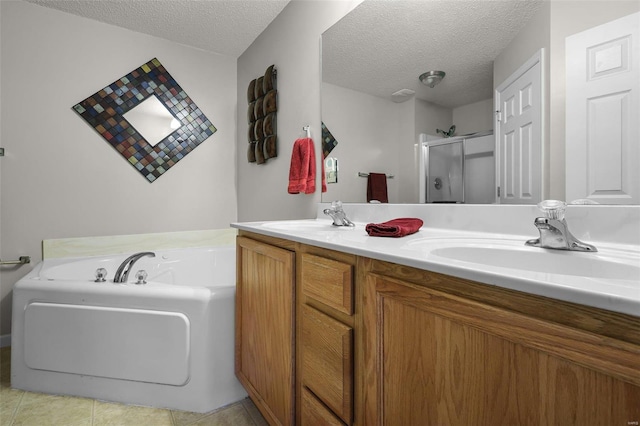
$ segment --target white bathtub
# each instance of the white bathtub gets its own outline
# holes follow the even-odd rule
[[[113,276],[118,266],[128,255],[44,260],[13,287],[13,302],[11,387],[31,391],[80,396],[124,403],[198,412],[207,412],[245,397],[246,393],[234,375],[234,335],[235,247],[226,247],[155,251],[156,258],[145,257],[136,262],[126,284],[113,284]],[[135,273],[142,268],[148,273],[147,284],[135,285]],[[107,282],[94,282],[96,268],[108,269]]]

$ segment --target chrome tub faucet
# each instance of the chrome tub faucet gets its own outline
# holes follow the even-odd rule
[[[333,226],[348,226],[352,227],[356,225],[348,219],[342,207],[342,201],[333,201],[330,208],[324,209],[323,213],[330,216],[333,220]]]
[[[566,206],[565,202],[554,200],[545,200],[538,204],[538,207],[545,213],[545,217],[539,217],[534,220],[534,224],[539,231],[540,237],[526,241],[525,245],[530,246],[550,249],[574,251],[589,252],[598,252],[597,248],[590,244],[584,243],[577,239],[570,231],[567,223],[564,217],[564,213]]]
[[[133,266],[140,258],[148,256],[149,257],[155,257],[155,253],[151,252],[142,252],[131,255],[123,261],[116,271],[113,281],[115,283],[126,283],[130,272]]]

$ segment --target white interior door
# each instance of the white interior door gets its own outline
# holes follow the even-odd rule
[[[541,50],[496,88],[496,159],[498,163],[496,180],[498,186],[499,202],[506,204],[527,204],[536,203],[542,200],[542,148],[543,144],[542,117],[543,100],[542,91],[542,66],[543,50]]]
[[[566,200],[587,199],[606,204],[640,204],[640,70],[639,26],[640,12],[568,37],[566,41]]]

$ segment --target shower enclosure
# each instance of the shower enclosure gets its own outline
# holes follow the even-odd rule
[[[496,169],[494,152],[495,144],[492,132],[440,139],[434,139],[424,134],[420,134],[420,203],[495,203],[497,197],[495,181]]]

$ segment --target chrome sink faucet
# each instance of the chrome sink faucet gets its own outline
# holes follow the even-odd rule
[[[598,252],[597,247],[580,241],[569,231],[567,223],[564,217],[564,213],[566,206],[565,202],[554,200],[546,200],[538,204],[538,207],[545,213],[545,217],[539,217],[534,220],[534,224],[538,229],[541,237],[526,241],[525,245],[536,247],[551,249],[588,252]]]
[[[123,261],[116,271],[113,281],[115,283],[126,283],[131,269],[136,262],[141,258],[147,256],[151,257],[155,257],[155,253],[151,252],[142,252],[131,255]]]
[[[333,226],[348,226],[352,227],[356,225],[348,219],[342,207],[342,201],[335,201],[331,203],[331,208],[324,209],[323,213],[330,216],[333,220]]]

